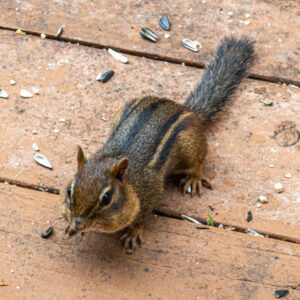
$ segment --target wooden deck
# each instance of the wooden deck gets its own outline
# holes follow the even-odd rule
[[[8,93],[9,99],[0,99],[0,299],[223,299],[272,299],[275,289],[289,289],[289,294],[284,299],[300,300],[300,123],[299,119],[300,107],[300,1],[240,1],[239,5],[228,1],[113,1],[60,1],[32,1],[3,1],[0,22],[0,53],[1,57],[0,88]],[[245,80],[216,124],[208,132],[209,151],[205,164],[205,172],[212,180],[214,191],[205,190],[201,199],[182,195],[177,187],[168,187],[157,216],[153,216],[147,225],[144,236],[145,244],[131,256],[124,254],[118,242],[119,234],[109,235],[94,232],[68,239],[63,234],[63,224],[60,220],[58,190],[76,168],[76,145],[80,144],[85,151],[93,152],[103,144],[108,136],[113,117],[122,105],[133,98],[149,94],[166,97],[182,103],[201,78],[204,66],[212,57],[214,48],[220,39],[228,34],[249,35],[257,41],[257,57],[249,78]],[[185,214],[206,222],[209,213],[217,226],[204,230],[196,230],[196,224],[174,218],[173,215]],[[53,164],[53,171],[43,168],[34,162],[32,145],[35,141],[39,146],[41,151]],[[160,35],[158,43],[154,44],[141,38],[139,32],[144,25]],[[180,41],[185,37],[199,41],[202,47],[198,53],[191,52],[181,46]],[[107,46],[119,50],[128,57],[129,63],[125,65],[112,58],[106,51]],[[96,75],[110,69],[115,70],[115,76],[105,84],[95,81]],[[162,14],[168,15],[171,22],[171,29],[168,33],[159,27],[158,21]],[[36,86],[41,93],[28,99],[19,97],[20,89],[30,90]],[[40,239],[40,233],[49,226],[48,221],[54,224],[54,233],[48,240]],[[256,207],[258,195],[265,195],[270,201],[260,207]],[[283,183],[284,193],[278,194],[273,190],[276,182]],[[252,236],[245,233],[248,227],[262,234],[265,238]],[[55,39],[55,33],[62,24],[67,25],[59,40]],[[273,106],[265,106],[259,101],[262,97],[273,101]],[[245,216],[250,209],[253,214],[253,221],[248,223]],[[235,231],[219,229],[218,224],[234,227]],[[14,31],[21,28],[26,34],[21,36]],[[16,80],[16,85],[10,85],[9,80]],[[291,129],[284,130],[284,124]]]

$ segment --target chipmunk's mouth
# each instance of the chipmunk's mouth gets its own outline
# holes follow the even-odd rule
[[[74,217],[71,222],[68,223],[65,229],[65,233],[71,236],[77,233],[82,232],[88,231],[86,226],[85,221],[83,218],[79,217]]]

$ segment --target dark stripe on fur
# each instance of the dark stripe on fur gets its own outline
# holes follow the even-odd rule
[[[173,124],[177,121],[179,117],[184,111],[182,109],[168,119],[164,124],[158,134],[155,141],[151,151],[151,154],[148,159],[148,163],[152,159],[157,150],[157,149],[165,135]]]
[[[166,142],[162,149],[158,159],[155,164],[155,169],[159,170],[165,163],[169,155],[172,148],[179,133],[187,128],[189,124],[190,120],[190,119],[188,116],[182,120],[174,129],[168,140]]]
[[[159,101],[152,103],[149,107],[145,109],[135,121],[133,125],[130,129],[127,140],[126,141],[121,148],[121,153],[127,153],[134,140],[134,139],[141,129],[146,123],[156,109],[161,105],[162,105],[168,101],[166,100],[159,100]]]

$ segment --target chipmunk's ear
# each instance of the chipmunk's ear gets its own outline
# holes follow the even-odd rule
[[[84,165],[86,162],[86,160],[84,156],[82,148],[78,145],[77,148],[77,155],[78,169],[81,169]]]
[[[128,166],[128,160],[127,158],[123,158],[115,163],[110,170],[109,170],[112,176],[113,176],[120,181],[122,181],[123,177],[124,174]]]

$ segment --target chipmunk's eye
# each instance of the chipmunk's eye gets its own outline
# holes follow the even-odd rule
[[[114,191],[111,190],[107,192],[103,195],[102,200],[103,207],[104,206],[108,206],[106,205],[110,204],[112,196],[112,192]]]
[[[71,193],[72,189],[70,186],[67,190],[67,193],[68,199],[71,199]]]

